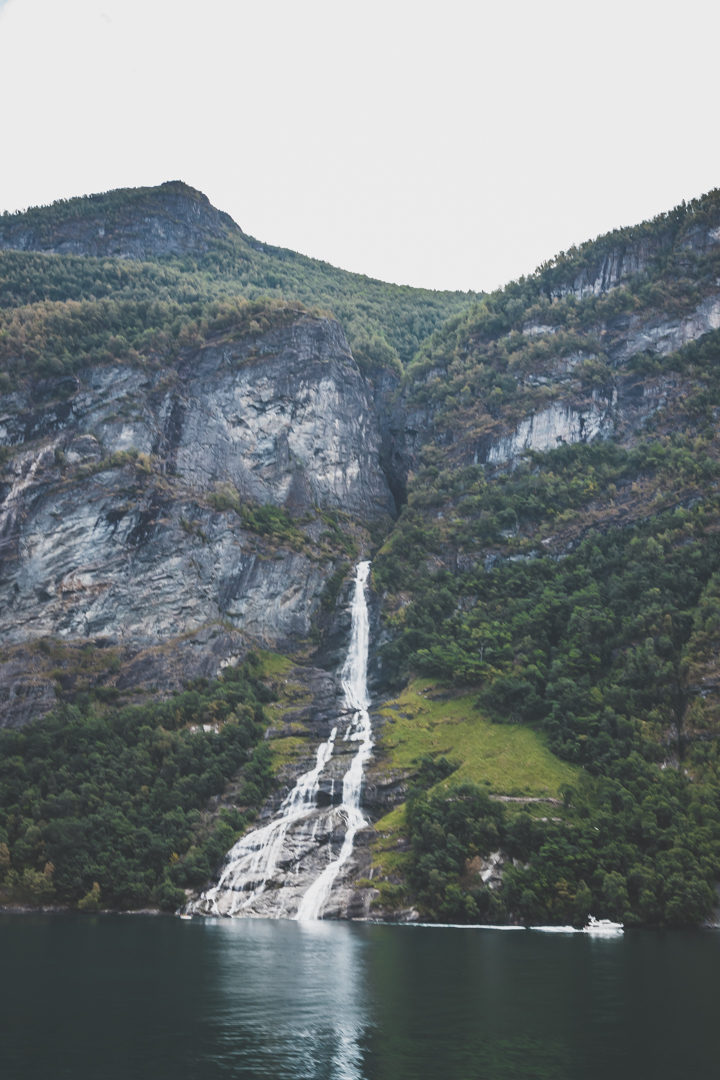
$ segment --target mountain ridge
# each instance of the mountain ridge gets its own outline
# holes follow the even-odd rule
[[[450,314],[482,294],[422,289],[382,282],[366,275],[349,272],[291,250],[261,243],[243,232],[227,214],[216,209],[202,193],[178,180],[154,188],[124,189],[83,197],[0,217],[0,251],[36,252],[39,258],[99,258],[162,266],[166,276],[175,277],[174,289],[190,289],[205,301],[239,295],[251,300],[266,297],[294,301],[331,310],[340,321],[360,363],[371,366],[407,363],[427,335]],[[41,297],[45,278],[58,267],[41,263],[37,267],[37,286],[28,288],[26,261],[4,286],[0,272],[0,289],[12,304],[16,289]],[[72,298],[94,299],[99,285],[104,293],[108,269],[101,264]],[[75,279],[82,270],[70,262],[58,277]],[[118,270],[119,275],[136,279],[142,271]]]

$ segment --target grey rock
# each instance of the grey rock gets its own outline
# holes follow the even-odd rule
[[[115,365],[83,371],[69,397],[59,402],[53,381],[10,403],[0,437],[18,450],[0,477],[0,632],[8,642],[52,634],[68,639],[115,635],[120,642],[165,640],[220,619],[273,647],[290,648],[309,634],[324,586],[335,567],[306,551],[270,544],[244,528],[238,514],[213,511],[206,500],[219,484],[227,484],[240,500],[282,506],[297,518],[320,508],[340,508],[362,522],[387,517],[396,507],[380,464],[380,438],[372,387],[357,369],[338,324],[304,316],[291,325],[252,339],[214,341],[178,360],[168,389],[167,373]],[[118,463],[111,455],[121,452],[153,454],[154,467]]]
[[[632,277],[645,272],[661,254],[675,247],[677,251],[704,253],[720,246],[720,229],[702,224],[693,225],[678,234],[669,220],[667,226],[651,236],[643,235],[641,230],[628,230],[605,237],[605,244],[596,244],[596,256],[572,277],[552,289],[551,295],[558,298],[570,294],[580,299],[587,296],[598,296],[622,285]],[[617,241],[612,243],[613,235],[617,235]]]
[[[633,317],[620,335],[616,344],[610,349],[609,354],[614,364],[620,365],[639,352],[650,352],[660,355],[667,355],[679,349],[684,345],[711,331],[720,329],[720,294],[713,294],[702,300],[690,314],[672,319],[655,316],[648,318]]]
[[[504,463],[530,451],[545,451],[566,443],[589,442],[596,438],[603,438],[612,433],[613,425],[609,409],[600,409],[594,402],[585,410],[577,409],[564,402],[553,402],[548,408],[523,420],[514,432],[501,438],[490,447],[485,459],[488,464],[493,465]]]
[[[331,320],[306,318],[265,336],[260,344],[247,340],[208,347],[179,367],[184,392],[162,406],[166,437],[176,468],[195,487],[206,488],[219,478],[231,480],[244,497],[301,510],[316,503],[340,508],[365,518],[388,514],[396,508],[379,463],[380,439],[372,398],[372,387],[359,373],[339,325]]]
[[[241,633],[216,625],[210,625],[197,632],[179,637],[140,641],[134,638],[122,643],[113,635],[65,641],[55,638],[46,638],[37,642],[6,647],[0,657],[0,727],[20,727],[52,710],[60,700],[73,703],[79,693],[100,688],[121,695],[128,701],[141,702],[150,698],[157,700],[182,690],[195,679],[215,680],[226,667],[242,663],[253,644]],[[87,645],[92,647],[88,664]]]
[[[241,634],[215,627],[208,627],[195,634],[183,639],[160,643],[140,650],[121,670],[117,678],[112,681],[119,691],[134,690],[156,690],[163,695],[181,690],[187,683],[199,678],[215,680],[225,667],[238,665],[244,661],[248,651],[248,642]]]

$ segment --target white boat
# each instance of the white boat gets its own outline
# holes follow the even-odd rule
[[[620,935],[624,933],[624,924],[605,919],[597,920],[592,915],[588,915],[588,924],[582,929],[586,933],[597,935],[610,936]]]
[[[190,914],[181,914],[180,917],[183,920],[190,920],[192,919],[192,915]]]

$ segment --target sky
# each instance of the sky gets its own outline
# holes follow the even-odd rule
[[[11,211],[81,194],[180,179],[203,191],[250,235],[386,281],[435,288],[490,290],[531,271],[558,252],[616,227],[634,224],[720,185],[717,60],[720,7],[716,0],[571,0],[434,0],[201,0],[0,0],[0,210]]]

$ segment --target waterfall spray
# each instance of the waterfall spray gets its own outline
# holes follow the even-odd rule
[[[280,818],[240,839],[227,856],[227,864],[216,887],[207,891],[201,899],[213,914],[241,915],[264,890],[266,883],[277,866],[288,831],[293,823],[306,816],[313,805],[317,794],[320,774],[332,754],[337,730],[334,726],[328,740],[319,747],[314,768],[301,776],[280,807]],[[234,894],[230,907],[224,911],[219,910],[217,900],[230,890]]]

